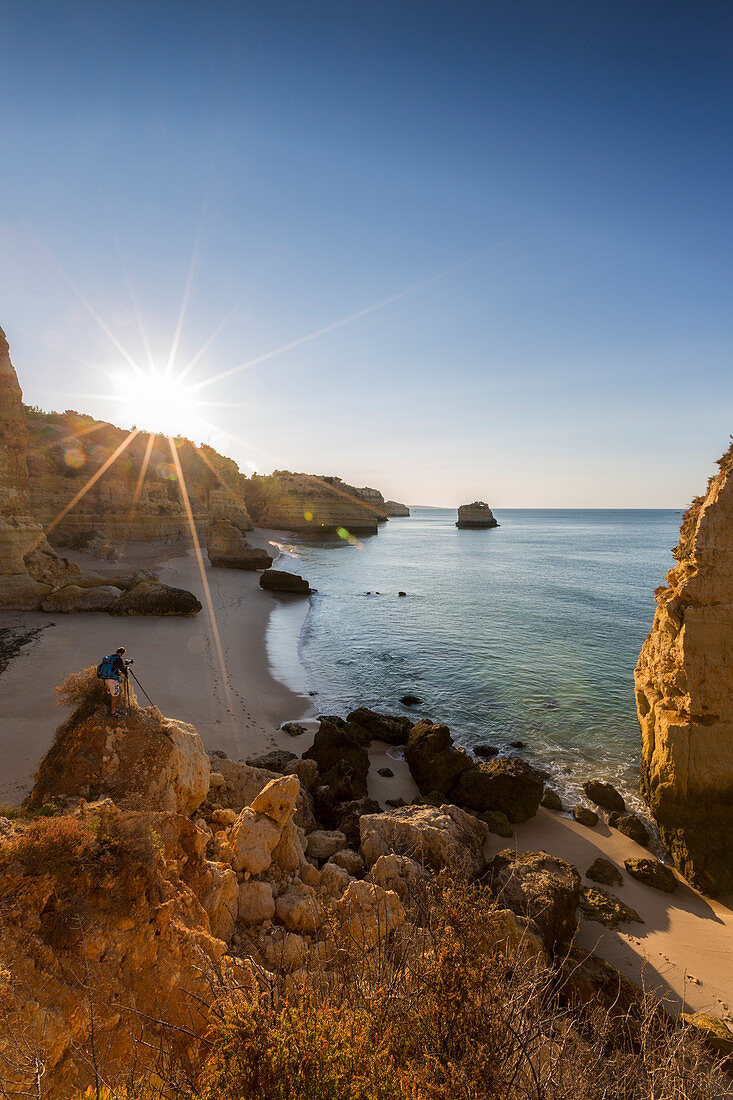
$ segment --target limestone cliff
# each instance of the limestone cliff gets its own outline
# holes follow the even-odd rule
[[[9,356],[9,347],[4,332],[0,328],[0,575],[27,574],[24,556],[43,539],[42,528],[32,515],[30,502],[27,459],[28,455],[28,435],[22,401],[22,393]]]
[[[410,509],[406,505],[395,501],[389,500],[384,502],[384,510],[389,518],[406,517],[410,516]]]
[[[64,510],[125,441],[129,432],[77,412],[49,413],[26,409],[30,441],[28,464],[30,502],[33,513],[49,530],[49,538],[54,545],[73,545],[96,533],[107,539],[175,540],[187,535],[188,523],[167,438],[139,432],[66,514]],[[196,525],[201,532],[211,520],[227,519],[243,531],[253,527],[244,502],[244,478],[234,462],[206,446],[198,447],[186,440],[177,440],[177,448]],[[149,446],[150,450],[144,481],[139,485]]]
[[[720,473],[709,481],[706,495],[695,500],[685,516],[674,555],[678,564],[667,574],[667,585],[656,591],[657,608],[651,632],[643,645],[635,674],[637,709],[642,735],[641,787],[676,865],[685,876],[709,894],[733,889],[733,610],[733,446],[720,461]]]
[[[332,476],[318,476],[277,470],[273,475],[253,477],[247,482],[247,505],[258,526],[305,532],[323,533],[342,528],[353,534],[371,534],[377,532],[378,524],[387,520],[382,494],[378,490],[353,487]]]

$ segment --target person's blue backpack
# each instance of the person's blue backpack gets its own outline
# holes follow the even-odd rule
[[[116,655],[115,653],[104,657],[97,667],[97,677],[104,680],[111,679],[118,679],[119,677],[117,673],[113,673],[112,668]]]

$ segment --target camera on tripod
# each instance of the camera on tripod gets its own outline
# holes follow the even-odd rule
[[[125,667],[128,667],[134,663],[134,659],[128,659],[124,661]]]

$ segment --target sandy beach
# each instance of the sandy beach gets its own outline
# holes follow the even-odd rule
[[[273,675],[266,648],[267,627],[277,599],[259,587],[257,573],[211,568],[204,557],[216,629],[206,607],[196,618],[112,618],[103,614],[54,615],[5,613],[0,616],[0,628],[38,632],[0,676],[0,726],[3,750],[0,801],[16,805],[29,790],[38,761],[47,749],[63,714],[55,705],[54,687],[70,672],[97,662],[103,654],[125,644],[139,680],[162,713],[195,724],[207,749],[220,749],[238,761],[277,746],[301,753],[311,744],[308,734],[294,739],[278,729],[286,720],[314,720],[316,701],[285,686]],[[624,886],[612,890],[639,913],[644,923],[624,925],[614,932],[581,917],[578,944],[603,956],[627,976],[664,999],[672,1010],[709,1011],[730,1021],[733,1004],[733,911],[727,903],[706,899],[681,880],[675,894],[667,895],[640,883],[624,873]],[[582,876],[596,856],[603,855],[623,869],[623,859],[650,853],[602,822],[592,830],[542,808],[534,819],[517,827],[512,841],[489,834],[485,852],[490,856],[507,847],[548,851],[575,863]],[[193,550],[132,544],[118,563],[103,563],[85,554],[72,555],[84,567],[101,573],[154,566],[164,582],[191,590],[206,604],[199,567]],[[418,793],[400,752],[377,742],[372,745],[369,793],[383,805],[388,798],[412,799]],[[278,533],[259,530],[250,538],[254,544],[273,547]],[[395,771],[391,779],[377,775],[384,765]],[[281,637],[277,644],[294,646],[294,638]],[[225,668],[222,674],[216,630]],[[294,658],[292,653],[281,655],[286,663]]]

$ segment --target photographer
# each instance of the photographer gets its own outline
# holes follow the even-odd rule
[[[114,654],[104,659],[104,677],[105,685],[110,697],[110,713],[114,715],[120,695],[122,678],[127,682],[128,672],[128,664],[133,663],[124,661],[125,647],[119,647]]]

